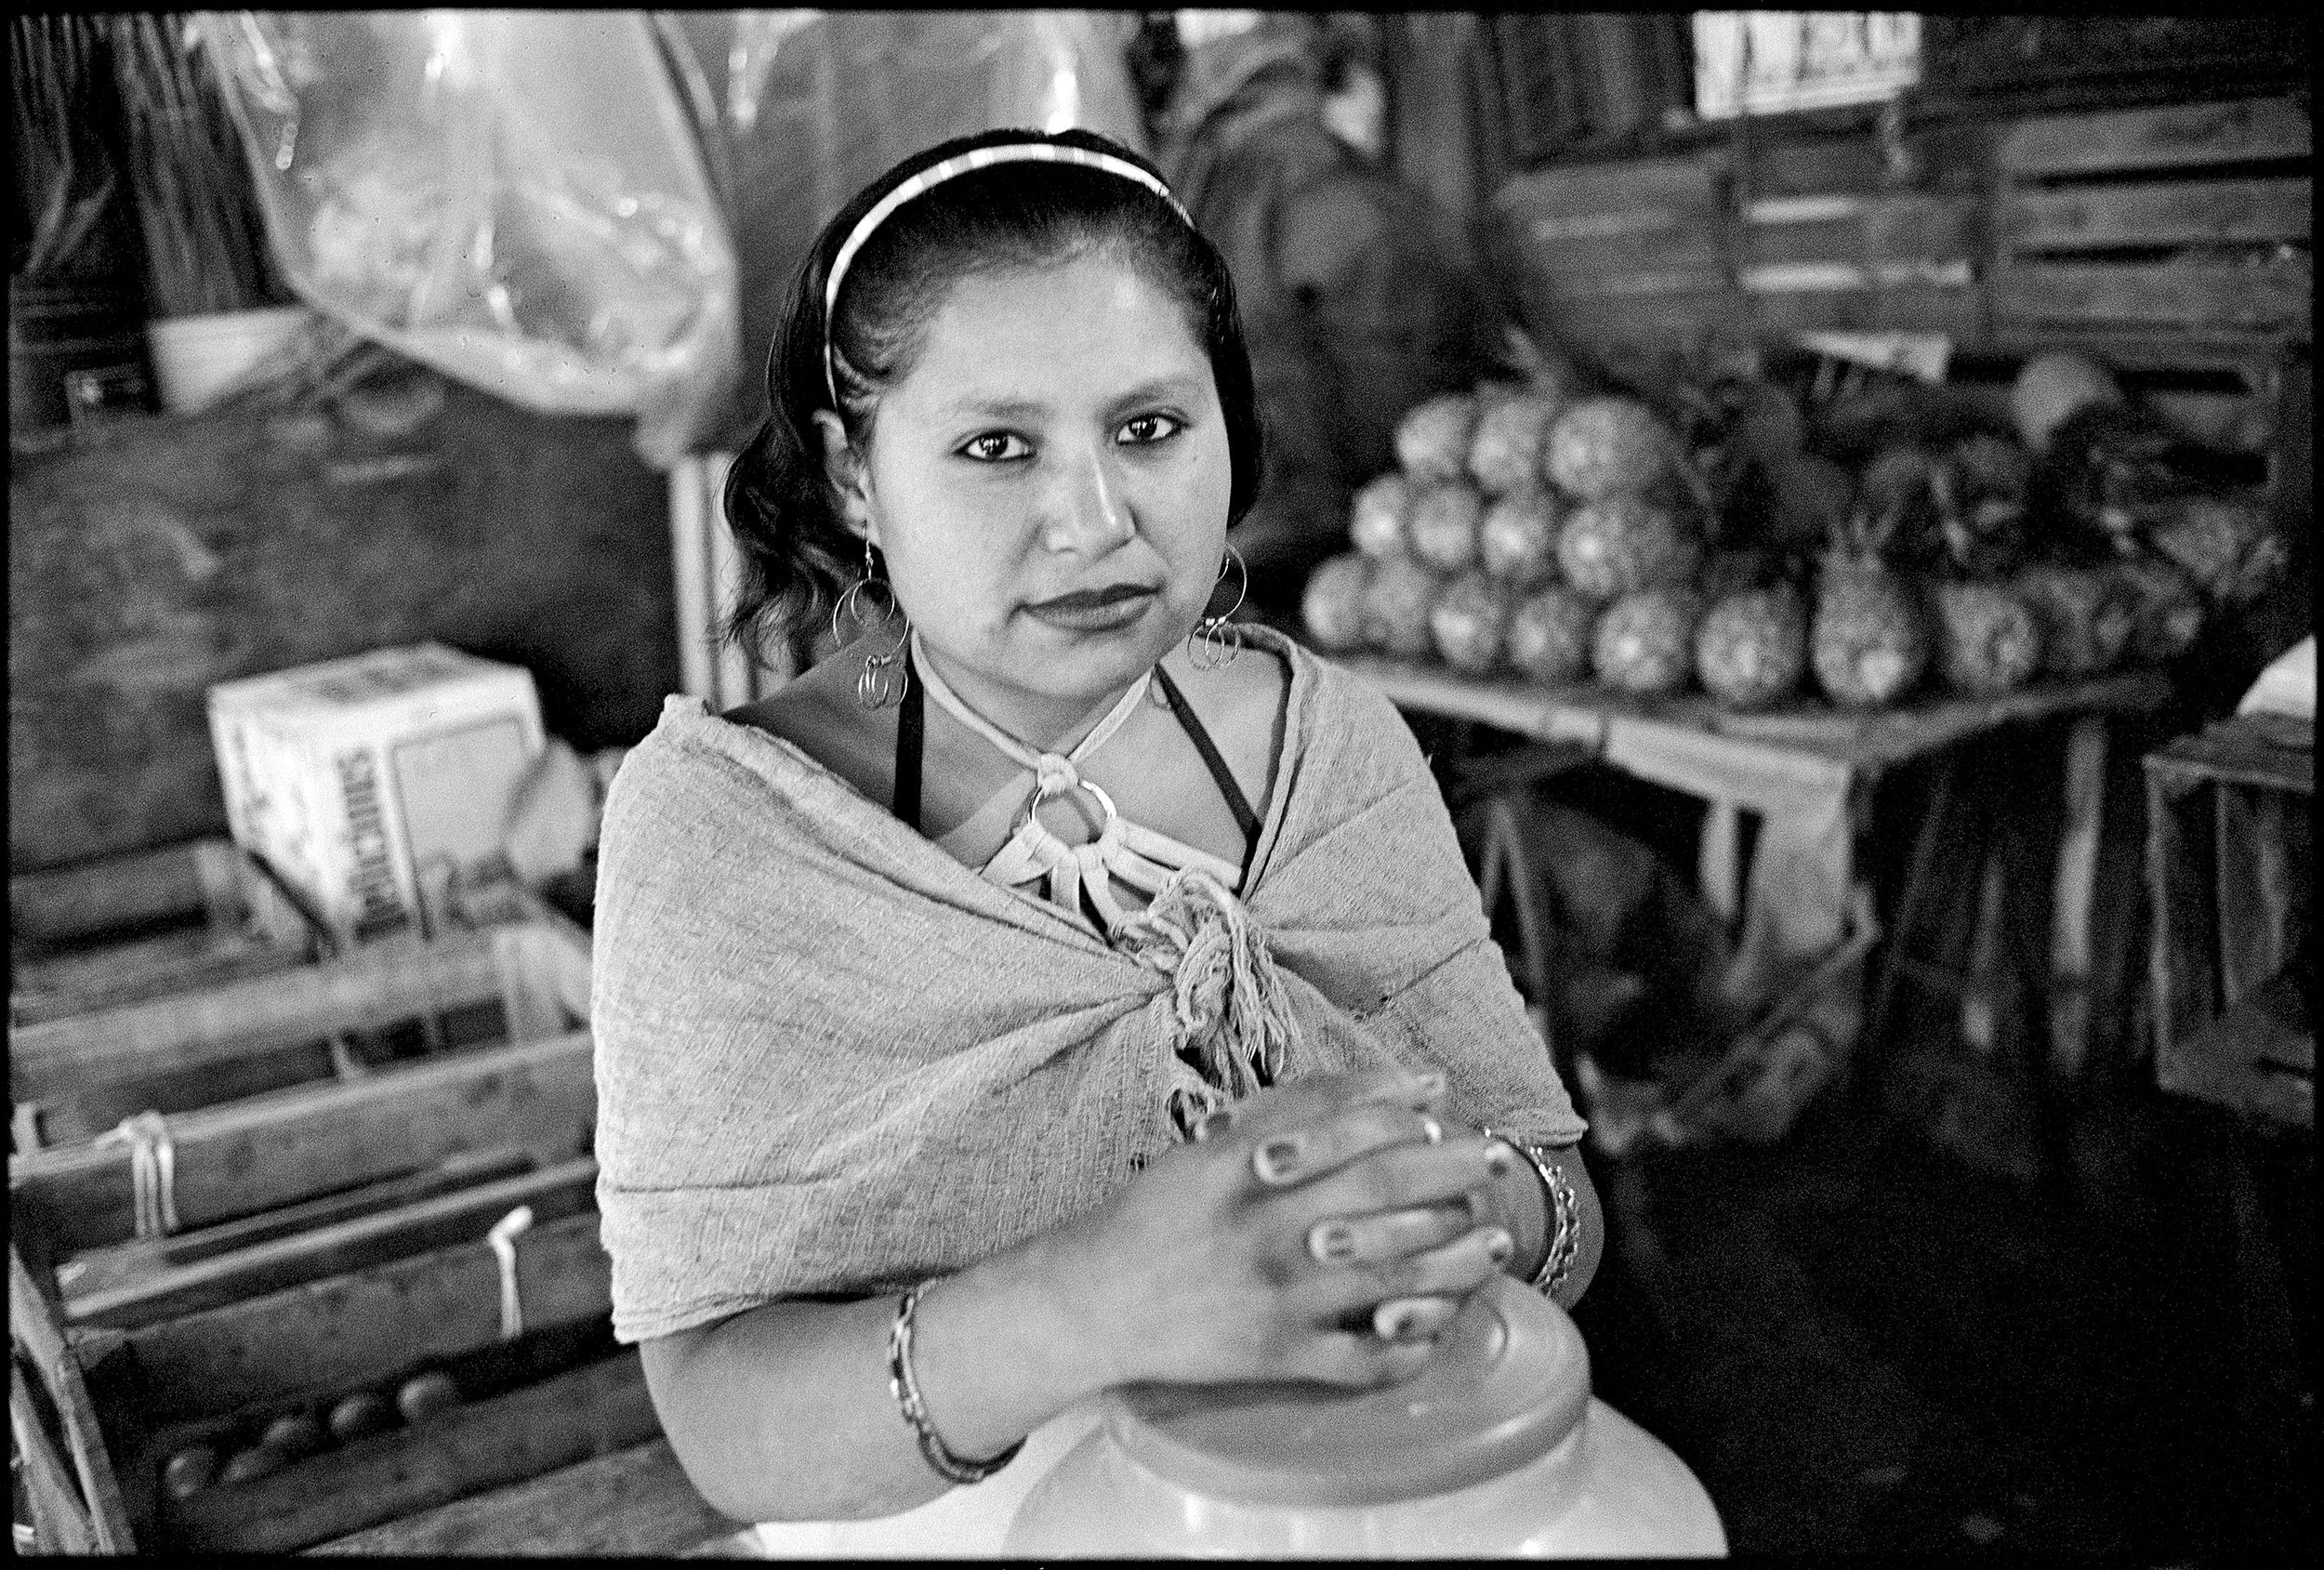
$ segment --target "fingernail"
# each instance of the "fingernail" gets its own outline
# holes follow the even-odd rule
[[[1264,1182],[1278,1184],[1287,1181],[1297,1169],[1301,1150],[1296,1140],[1279,1139],[1261,1145],[1254,1153],[1252,1160],[1256,1175]]]
[[[1322,1262],[1337,1262],[1352,1257],[1355,1251],[1355,1238],[1351,1227],[1340,1221],[1320,1223],[1310,1230],[1307,1246],[1312,1256]]]
[[[1234,1115],[1232,1110],[1221,1108],[1204,1115],[1194,1126],[1192,1136],[1195,1142],[1205,1142],[1215,1134],[1225,1129],[1231,1123]]]
[[[1505,1176],[1512,1168],[1512,1156],[1508,1145],[1497,1142],[1488,1148],[1486,1158],[1488,1170],[1495,1178]]]
[[[1404,1302],[1382,1304],[1375,1314],[1374,1328],[1383,1340],[1401,1341],[1410,1333],[1417,1316],[1413,1306]]]
[[[1487,1237],[1486,1246],[1488,1256],[1496,1265],[1505,1263],[1514,1253],[1514,1240],[1506,1230],[1497,1229]]]

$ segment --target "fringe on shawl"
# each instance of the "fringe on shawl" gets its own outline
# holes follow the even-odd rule
[[[1173,978],[1173,1007],[1182,1034],[1180,1054],[1200,1075],[1200,1084],[1175,1088],[1166,1109],[1175,1135],[1182,1141],[1204,1114],[1256,1092],[1278,1077],[1297,1027],[1263,935],[1232,892],[1208,873],[1184,868],[1173,874],[1147,906],[1116,926],[1114,945],[1141,963]]]

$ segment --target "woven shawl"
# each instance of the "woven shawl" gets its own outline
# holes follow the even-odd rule
[[[1551,1145],[1574,1142],[1583,1131],[1493,943],[1440,795],[1408,728],[1383,697],[1286,640],[1254,629],[1292,668],[1285,737],[1247,899],[1190,886],[1168,889],[1136,939],[1116,947],[1061,912],[986,881],[787,743],[675,696],[614,782],[603,818],[593,946],[598,1194],[620,1339],[658,1338],[785,1297],[875,1292],[963,1267],[1095,1206],[1178,1136],[1191,1112],[1248,1090],[1262,1051],[1280,1080],[1390,1062],[1446,1070],[1454,1115]]]

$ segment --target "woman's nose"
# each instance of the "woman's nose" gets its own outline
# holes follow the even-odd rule
[[[1124,543],[1136,532],[1131,508],[1103,455],[1092,453],[1063,465],[1047,502],[1043,522],[1043,543],[1052,550],[1069,550],[1095,558]]]

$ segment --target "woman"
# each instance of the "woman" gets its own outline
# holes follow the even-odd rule
[[[677,1453],[709,1502],[745,1521],[890,1516],[1001,1470],[1028,1434],[1115,1383],[1296,1379],[1362,1388],[1410,1377],[1463,1299],[1499,1268],[1573,1299],[1588,1282],[1601,1234],[1572,1110],[1512,990],[1422,757],[1389,705],[1282,639],[1204,615],[1261,459],[1249,373],[1224,267],[1145,162],[1099,137],[1072,131],[971,137],[905,161],[834,218],[804,265],[769,372],[772,416],[730,479],[726,502],[751,575],[737,630],[834,609],[843,627],[891,599],[897,613],[764,702],[720,719],[677,697],[614,784],[603,830],[596,936],[600,1191],[620,1338],[640,1342],[655,1404]]]

